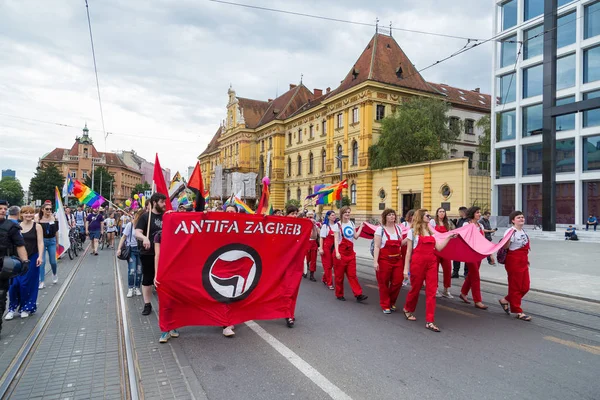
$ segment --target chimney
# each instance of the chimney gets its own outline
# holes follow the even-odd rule
[[[323,91],[320,89],[315,88],[314,90],[314,94],[315,98],[322,96]]]
[[[295,88],[298,86],[295,84],[289,84],[289,88],[290,90]]]
[[[268,102],[272,102],[274,100],[270,98],[269,97]]]
[[[328,87],[327,86],[326,91],[327,94],[330,93],[331,89],[332,88]]]
[[[480,93],[480,88],[475,88],[473,91],[477,93]]]

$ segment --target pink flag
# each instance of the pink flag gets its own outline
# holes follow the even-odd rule
[[[464,262],[478,262],[502,248],[510,238],[510,235],[506,235],[499,243],[494,243],[489,241],[480,233],[478,225],[474,224],[466,224],[462,227],[446,233],[437,233],[434,235],[437,241],[445,239],[448,235],[457,234],[458,236],[450,241],[446,247],[440,252],[434,252],[439,256],[446,259]]]

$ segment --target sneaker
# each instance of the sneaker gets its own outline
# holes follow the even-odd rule
[[[14,312],[10,311],[6,314],[5,319],[6,320],[12,320],[14,317]]]
[[[20,313],[20,317],[22,318],[26,318],[29,317],[30,313],[29,315],[29,312],[25,311],[23,311]]]
[[[137,296],[141,296],[142,294],[142,293],[139,288],[135,287],[137,288],[134,288],[134,294]]]
[[[356,296],[356,301],[360,303],[368,299],[368,296],[367,296],[363,294]]]
[[[126,297],[130,298],[133,297],[133,288],[129,288],[127,293],[126,296]]]
[[[344,296],[339,296],[341,297],[337,297],[337,300],[343,301],[347,301],[346,300]]]
[[[145,316],[150,314],[152,310],[152,307],[151,303],[145,303],[142,313],[142,315],[146,315]]]
[[[328,288],[328,289],[333,290],[336,288],[332,285],[331,284]]]
[[[52,283],[53,282],[55,285],[58,281],[58,279],[57,275],[53,275]]]
[[[386,314],[391,314],[391,309],[383,309],[383,313]]]
[[[159,342],[160,343],[167,343],[171,336],[170,332],[163,332],[160,337]]]
[[[235,333],[232,328],[233,328],[232,326],[228,326],[223,329],[223,335],[230,338],[235,336]]]
[[[453,299],[454,297],[450,292],[449,290],[446,290],[442,292],[442,297],[448,298],[449,299]]]
[[[392,305],[390,308],[391,311],[393,312],[397,311],[397,309],[396,305]]]
[[[442,294],[438,291],[440,290],[437,290],[435,296],[437,298],[441,298],[442,296]]]
[[[39,289],[44,289],[45,287],[45,286],[44,282],[40,282],[38,288]]]
[[[174,338],[178,338],[180,335],[178,331],[179,330],[174,329],[169,332],[170,333],[170,337]]]
[[[457,273],[453,273],[451,276],[451,278],[455,279],[458,278],[459,278],[459,274]]]
[[[408,279],[404,279],[402,283],[402,285],[403,287],[408,285],[409,284],[409,280]]]
[[[288,328],[293,328],[295,323],[295,318],[287,318],[286,320],[286,324]]]

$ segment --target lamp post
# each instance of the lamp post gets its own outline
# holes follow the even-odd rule
[[[349,157],[350,156],[341,154],[337,156],[336,155],[335,159],[338,160],[340,168],[340,182],[343,181],[343,160],[349,158]],[[340,208],[342,204],[342,200],[340,198],[339,203]]]

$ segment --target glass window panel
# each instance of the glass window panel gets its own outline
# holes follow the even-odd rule
[[[567,172],[575,172],[575,139],[573,138],[562,140],[556,140],[556,173]]]
[[[498,92],[500,99],[500,104],[503,104],[513,102],[516,100],[516,89],[515,91],[516,83],[516,78],[514,73],[510,73],[512,74],[505,75],[499,78],[498,88]]]
[[[600,1],[588,5],[584,7],[584,39],[590,38],[600,34]]]
[[[534,221],[541,225],[542,217],[542,184],[523,184],[522,198],[522,206],[526,221],[525,223],[529,225],[533,225]]]
[[[517,39],[517,35],[504,39],[501,43],[500,68],[501,67],[509,66],[514,64],[516,60],[517,45],[516,41]]]
[[[510,148],[496,149],[496,178],[505,177],[514,177],[515,175],[516,162],[515,147],[508,147]]]
[[[596,180],[597,181],[591,181],[583,182],[583,220],[586,221],[589,216],[592,215],[599,219],[600,219],[600,181]]]
[[[576,57],[574,52],[573,54],[562,57],[557,59],[557,90],[568,88],[575,86],[576,74]]]
[[[537,175],[542,173],[542,144],[540,143],[538,144],[528,145],[522,147],[523,157],[523,169],[522,176],[533,175]]]
[[[556,131],[562,131],[575,129],[575,114],[569,114],[561,116],[555,118]],[[569,104],[575,102],[575,96],[570,96],[561,99],[557,99],[556,104],[558,106]]]
[[[516,210],[515,197],[515,185],[498,185],[498,215],[508,217],[512,211]]]
[[[543,32],[543,24],[538,26],[524,31],[524,44],[523,55],[524,59],[528,59],[543,54],[543,35],[535,37]],[[530,39],[534,37],[534,39]]]
[[[497,137],[496,141],[510,140],[515,139],[516,135],[516,110],[512,110],[498,114]]]
[[[583,127],[587,127],[600,126],[600,109],[594,109],[589,111],[585,111],[583,114]],[[600,97],[600,90],[586,93],[583,95],[584,100]]]
[[[543,84],[543,65],[542,64],[532,67],[528,68],[523,71],[523,98],[533,97],[542,94]]]
[[[522,137],[527,137],[538,134],[541,134],[542,124],[542,117],[543,111],[542,104],[526,107],[523,108],[523,128]]]
[[[582,162],[583,171],[595,171],[600,170],[600,135],[595,136],[585,137],[583,139],[583,164]]]
[[[558,7],[560,7],[573,1],[575,0],[558,0]]]
[[[577,26],[576,19],[576,12],[572,12],[558,18],[557,23],[557,48],[559,48],[575,43],[576,39],[576,30]]]
[[[544,0],[525,0],[524,5],[524,19],[525,21],[543,14],[544,6]]]
[[[517,0],[512,0],[507,2],[502,5],[502,30],[509,29],[517,24]]]
[[[584,83],[592,82],[600,79],[600,46],[596,46],[585,51],[584,54]]]
[[[575,186],[573,182],[556,183],[556,223],[561,224],[574,224],[575,210]]]

